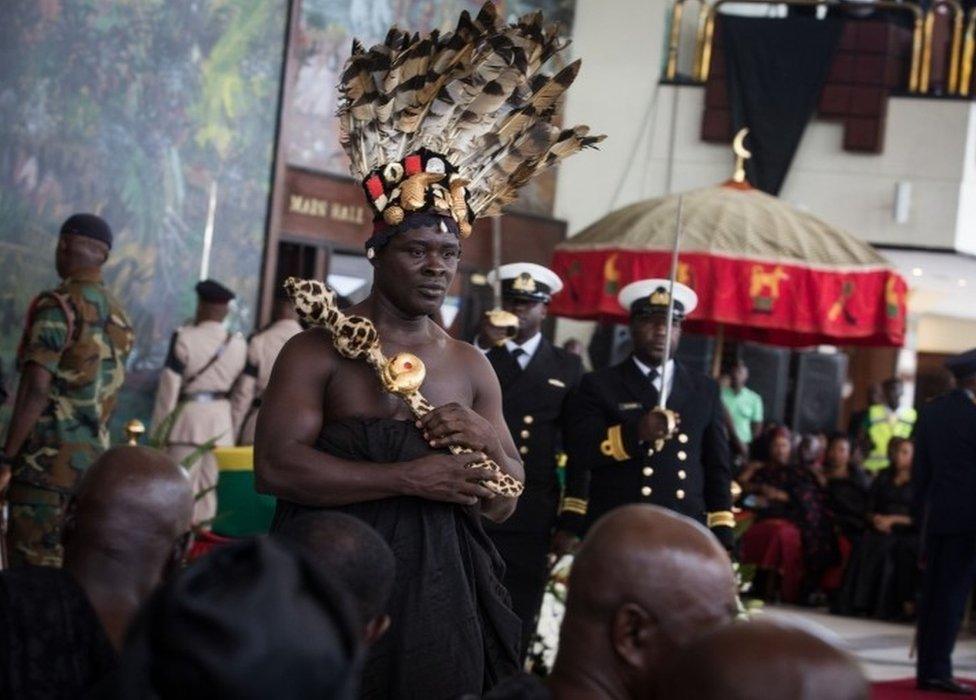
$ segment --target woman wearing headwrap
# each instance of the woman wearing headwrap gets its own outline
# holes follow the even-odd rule
[[[742,561],[779,572],[782,579],[780,594],[784,602],[797,602],[817,591],[821,575],[836,561],[836,542],[826,502],[826,496],[813,473],[806,467],[798,465],[793,457],[791,433],[785,428],[781,428],[772,436],[768,462],[750,475],[744,489],[756,497],[758,522],[744,534],[742,546]]]

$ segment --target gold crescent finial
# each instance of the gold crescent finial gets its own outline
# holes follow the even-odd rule
[[[743,127],[734,137],[732,145],[732,149],[736,157],[736,164],[733,176],[733,181],[739,183],[746,183],[745,160],[751,158],[752,154],[744,145],[744,141],[749,132],[748,127]]]

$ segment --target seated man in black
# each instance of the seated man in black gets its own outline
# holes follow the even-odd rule
[[[64,568],[26,567],[0,573],[0,698],[76,697],[91,689],[114,669],[116,652],[137,609],[161,581],[178,569],[187,545],[193,501],[190,483],[180,468],[163,453],[140,447],[118,447],[106,452],[84,473],[74,500],[69,504],[63,531]]]
[[[229,544],[198,561],[158,591],[136,619],[121,656],[119,669],[109,690],[117,698],[199,698],[237,700],[327,698],[331,700],[355,700],[360,670],[360,625],[353,601],[342,584],[329,576],[298,547],[274,538],[264,537]]]
[[[327,511],[309,511],[285,522],[276,535],[300,546],[330,577],[343,585],[355,602],[362,626],[364,643],[369,646],[382,637],[389,627],[391,620],[386,608],[394,582],[396,566],[392,550],[378,533],[360,520],[342,513]]]

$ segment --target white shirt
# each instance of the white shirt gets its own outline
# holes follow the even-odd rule
[[[664,372],[668,388],[667,392],[669,396],[673,387],[673,380],[675,367],[673,359],[669,359]],[[639,370],[646,378],[653,369],[644,363],[635,356],[637,355],[632,355],[632,359]],[[660,395],[662,386],[662,378],[660,375],[660,367],[656,367],[658,375],[652,383]]]
[[[511,354],[516,348],[520,349],[524,352],[516,359],[521,369],[525,369],[533,357],[541,342],[542,336],[540,332],[520,345],[509,339],[505,341],[504,348]],[[475,345],[482,353],[487,354],[492,348],[483,348],[476,343]]]

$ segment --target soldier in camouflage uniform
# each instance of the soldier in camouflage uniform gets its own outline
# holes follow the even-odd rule
[[[101,218],[87,214],[75,214],[62,225],[57,250],[57,272],[64,282],[55,289],[41,293],[31,304],[18,354],[21,378],[7,435],[0,458],[0,497],[9,500],[10,518],[7,542],[10,564],[61,565],[60,533],[63,510],[81,474],[109,444],[107,424],[125,376],[125,363],[133,343],[133,333],[126,313],[101,282],[101,268],[108,257],[112,241],[111,230]]]

